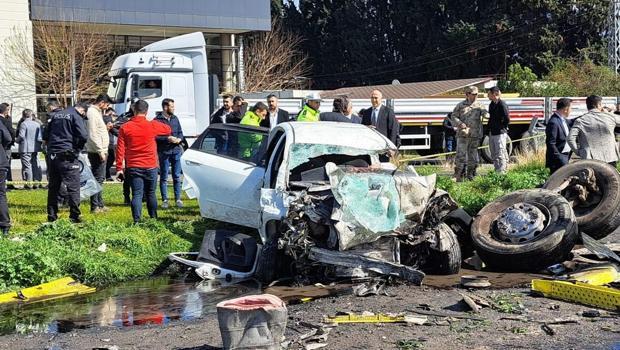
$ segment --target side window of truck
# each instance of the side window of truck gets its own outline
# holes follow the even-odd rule
[[[146,99],[150,99],[160,97],[162,96],[162,77],[154,77],[140,76],[138,84],[138,94],[139,98]]]

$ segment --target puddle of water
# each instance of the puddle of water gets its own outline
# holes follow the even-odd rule
[[[216,304],[224,300],[254,293],[261,293],[258,284],[254,282],[246,282],[234,285],[218,281],[189,282],[168,277],[158,277],[152,279],[128,282],[118,286],[109,287],[92,294],[25,305],[16,305],[0,308],[0,334],[25,333],[37,332],[54,333],[68,332],[74,329],[87,328],[95,326],[105,326],[128,327],[136,325],[156,324],[163,325],[175,320],[193,320],[216,311]]]

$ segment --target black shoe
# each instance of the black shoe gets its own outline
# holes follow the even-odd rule
[[[11,184],[10,184],[6,186],[7,190],[12,190],[16,189],[15,185]]]
[[[83,222],[81,218],[77,217],[79,218],[70,218],[70,221],[75,224],[78,224]]]
[[[9,232],[10,228],[8,227],[3,227],[2,230],[2,234],[5,235],[5,236],[9,234]]]

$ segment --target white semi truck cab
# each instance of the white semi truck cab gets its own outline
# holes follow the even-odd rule
[[[186,138],[193,139],[208,127],[211,109],[218,94],[218,85],[216,76],[210,77],[208,73],[207,58],[205,48],[206,44],[203,33],[196,32],[167,39],[147,45],[137,52],[123,55],[116,58],[108,74],[111,80],[108,90],[108,94],[114,101],[114,107],[117,113],[121,114],[128,111],[131,99],[135,97],[143,99],[149,103],[148,119],[153,119],[158,111],[162,110],[161,105],[163,98],[172,98],[175,102],[175,113],[179,119],[183,131]]]

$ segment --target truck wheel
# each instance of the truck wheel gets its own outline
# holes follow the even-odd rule
[[[442,251],[431,250],[433,255],[429,257],[427,264],[428,268],[423,270],[441,275],[449,275],[456,274],[459,272],[462,260],[460,247],[457,237],[449,226],[444,223],[440,223],[438,227],[440,239],[441,239]]]
[[[557,191],[568,200],[572,207],[576,217],[579,230],[596,239],[601,239],[615,231],[620,225],[620,175],[614,167],[604,162],[593,160],[581,160],[562,167],[549,177],[543,188],[550,190]]]
[[[487,147],[479,150],[479,154],[482,159],[486,162],[488,163],[492,163],[493,161],[491,154],[490,148]],[[506,135],[506,149],[509,157],[512,153],[513,149],[513,144],[512,144],[510,136]],[[481,145],[482,146],[488,146],[489,144],[489,136],[485,135],[482,140]]]
[[[578,238],[578,233],[575,215],[567,200],[559,194],[548,190],[537,189],[517,191],[502,197],[486,205],[473,220],[471,231],[473,243],[479,256],[488,266],[509,271],[536,271],[565,260],[568,256]]]

